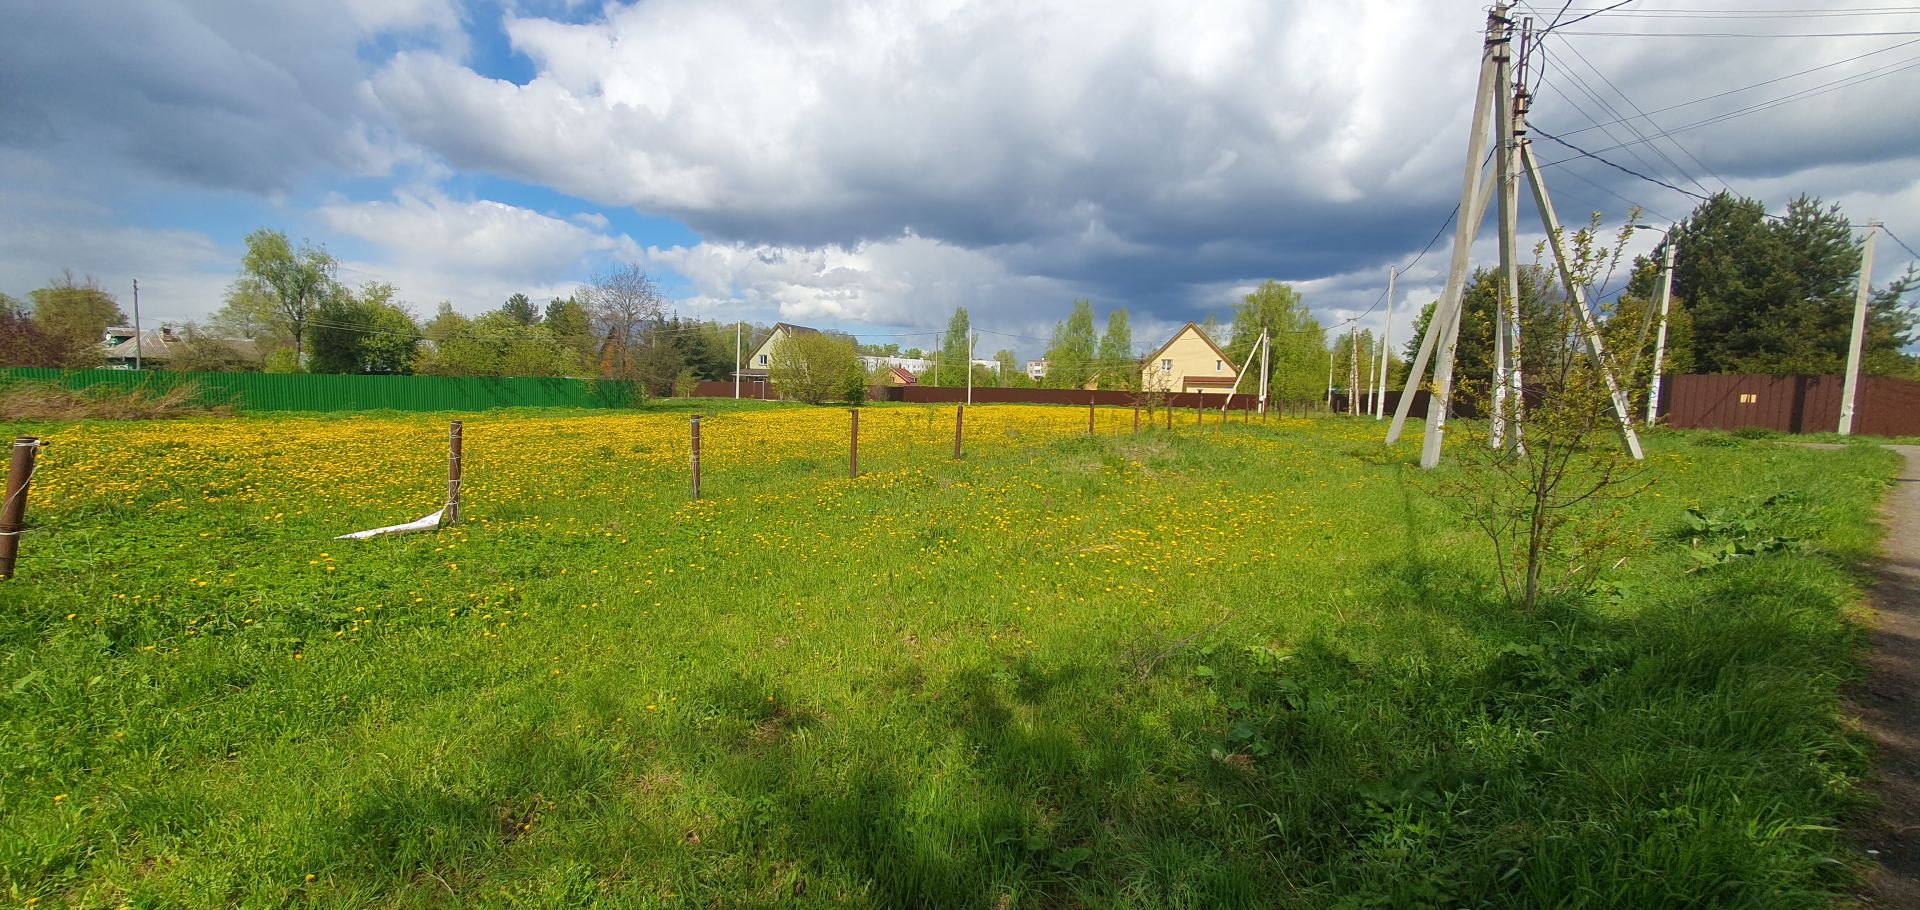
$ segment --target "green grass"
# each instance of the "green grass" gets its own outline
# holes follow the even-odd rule
[[[1868,757],[1843,724],[1839,691],[1857,672],[1854,568],[1875,549],[1872,515],[1895,464],[1884,450],[1812,451],[1760,440],[1704,445],[1679,432],[1652,438],[1653,491],[1630,504],[1639,544],[1598,595],[1525,615],[1499,600],[1482,543],[1430,495],[1402,449],[1382,458],[1373,423],[1324,419],[1268,427],[1071,439],[946,461],[937,442],[875,455],[871,475],[850,483],[837,456],[785,452],[710,475],[702,504],[670,502],[683,477],[635,476],[631,494],[564,495],[595,463],[555,470],[554,493],[535,505],[467,501],[462,529],[351,545],[324,540],[343,520],[320,510],[241,536],[272,505],[134,496],[125,507],[79,510],[30,541],[20,577],[0,588],[0,895],[71,907],[830,906],[881,907],[1820,907],[1850,887],[1853,861],[1833,827],[1858,804]],[[1688,505],[1736,513],[1805,544],[1697,571],[1676,534]],[[1806,494],[1782,509],[1753,505],[1781,490]],[[538,440],[544,417],[502,416]],[[133,428],[95,424],[83,432],[111,440]]]

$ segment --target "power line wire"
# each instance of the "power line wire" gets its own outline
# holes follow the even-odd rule
[[[1576,35],[1598,37],[1671,38],[1829,38],[1856,37],[1888,37],[1920,35],[1919,30],[1891,31],[1835,32],[1825,33],[1746,33],[1724,32],[1650,32],[1580,31],[1558,33],[1564,35]]]

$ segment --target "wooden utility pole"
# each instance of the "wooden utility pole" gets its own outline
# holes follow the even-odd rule
[[[450,425],[447,498],[440,525],[444,527],[456,525],[460,516],[460,505],[462,477],[462,457],[463,425],[461,421],[452,421]]]
[[[1667,340],[1673,268],[1675,255],[1673,234],[1670,227],[1663,244],[1662,281],[1660,289],[1660,322],[1656,338],[1656,348],[1651,369],[1646,425],[1650,427],[1656,425],[1658,418],[1658,406],[1661,388],[1664,352]]]
[[[37,437],[21,436],[15,439],[5,486],[4,501],[0,501],[0,580],[10,579],[15,573],[21,534],[23,530],[31,477],[34,470],[37,452],[41,444]]]
[[[1881,223],[1877,221],[1869,221],[1862,251],[1854,312],[1851,327],[1847,365],[1843,385],[1838,431],[1842,435],[1852,435],[1856,409],[1856,397],[1867,321],[1872,261],[1876,235]]]

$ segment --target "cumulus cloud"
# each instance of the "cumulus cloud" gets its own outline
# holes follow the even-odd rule
[[[708,242],[688,247],[648,248],[646,261],[686,277],[694,292],[686,302],[695,308],[806,323],[928,327],[933,316],[941,323],[957,307],[967,307],[975,316],[1001,326],[1036,327],[1036,313],[1050,313],[1079,291],[1062,280],[1011,272],[990,252],[969,249],[912,234],[890,240],[814,247]]]
[[[1478,8],[1463,4],[1229,2],[1179,5],[1132,0],[1091,5],[1073,0],[806,4],[649,0],[579,22],[509,15],[505,32],[537,72],[525,86],[486,78],[439,53],[402,53],[372,78],[368,88],[411,138],[457,164],[543,184],[598,202],[672,214],[719,243],[814,250],[825,260],[903,235],[995,257],[1004,271],[1088,287],[1168,312],[1189,306],[1211,288],[1264,275],[1308,280],[1391,259],[1421,242],[1454,199],[1477,42]],[[1582,40],[1580,56],[1554,39],[1537,119],[1562,131],[1636,111],[1600,74],[1656,108],[1714,87],[1751,84],[1762,68],[1740,43]],[[1840,150],[1823,130],[1780,129],[1781,121],[1757,117],[1716,128],[1697,151],[1633,146],[1615,155],[1737,180],[1826,160],[1878,160],[1920,135],[1904,118],[1871,117]],[[1569,201],[1623,210],[1608,191],[1685,210],[1688,201],[1588,162],[1562,166],[1606,188]],[[1900,94],[1899,80],[1884,80],[1797,115],[1833,125]],[[1825,61],[1862,50],[1853,43],[1793,41],[1794,60]],[[1767,98],[1764,93],[1667,113],[1667,127]],[[1594,147],[1637,138],[1627,125],[1582,134]],[[1688,65],[1675,67],[1670,51],[1684,46]],[[1631,27],[1671,29],[1665,20]],[[1564,153],[1543,143],[1543,159]]]
[[[317,213],[321,222],[332,230],[377,244],[387,260],[419,267],[546,281],[579,274],[587,257],[597,253],[619,254],[630,260],[639,258],[640,248],[628,238],[527,209],[487,200],[456,201],[435,190],[398,193],[392,201],[336,202],[321,207]]]

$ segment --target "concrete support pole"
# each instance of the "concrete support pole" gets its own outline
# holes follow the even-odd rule
[[[1659,294],[1659,324],[1649,386],[1646,425],[1650,427],[1655,425],[1658,419],[1658,407],[1661,389],[1664,353],[1668,335],[1672,281],[1675,254],[1673,233],[1670,228],[1665,239],[1663,260],[1661,272],[1662,278]]]
[[[1871,267],[1876,236],[1880,223],[1876,221],[1869,221],[1863,248],[1853,318],[1851,326],[1848,359],[1843,386],[1838,431],[1841,435],[1852,435],[1856,411],[1856,399],[1870,296]]]

